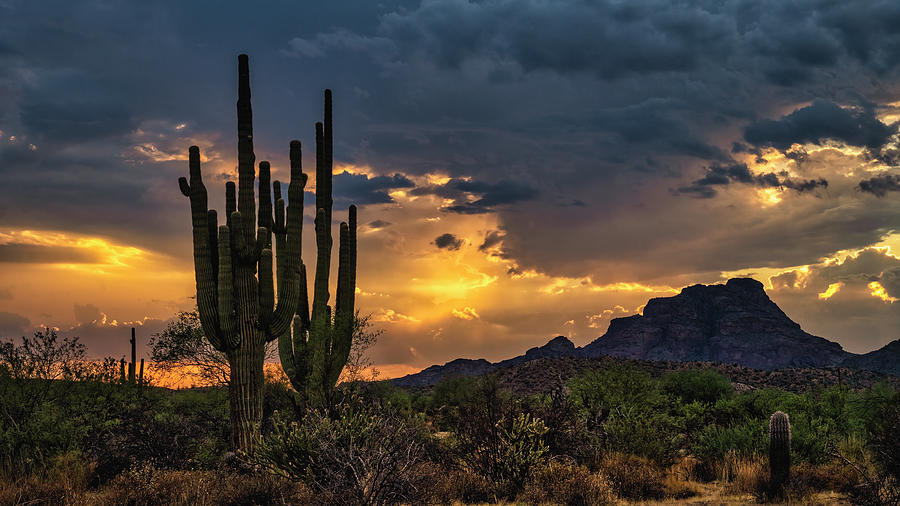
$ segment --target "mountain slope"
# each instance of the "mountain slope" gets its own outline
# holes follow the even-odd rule
[[[857,369],[869,370],[894,375],[900,375],[900,338],[877,350],[861,355],[852,355],[842,362],[842,366]]]

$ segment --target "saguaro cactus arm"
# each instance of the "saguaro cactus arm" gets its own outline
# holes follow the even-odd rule
[[[270,340],[284,336],[289,339],[291,323],[298,307],[298,300],[302,242],[302,219],[304,194],[308,176],[302,172],[301,158],[302,150],[300,141],[294,140],[290,145],[291,180],[288,189],[288,203],[286,213],[286,221],[282,210],[285,202],[280,198],[280,182],[277,186],[276,193],[277,200],[274,227],[277,258],[278,302],[272,317]],[[271,270],[271,262],[268,268]]]
[[[332,95],[330,90],[325,90],[324,123],[316,123],[316,210],[315,225],[316,247],[316,269],[313,279],[312,310],[310,314],[305,264],[300,263],[298,284],[299,290],[298,303],[290,334],[279,335],[279,350],[283,368],[295,389],[305,395],[308,402],[318,403],[328,398],[349,356],[355,324],[356,236],[357,208],[350,206],[348,223],[341,223],[338,262],[337,288],[333,315],[329,302],[329,278],[333,240],[331,234],[332,208],[333,139],[332,116]],[[276,246],[280,249],[284,243],[280,203],[276,200],[275,213]],[[275,184],[276,199],[280,196],[280,184]]]
[[[216,274],[213,268],[212,253],[210,245],[208,202],[207,192],[201,177],[199,148],[192,145],[189,149],[189,166],[190,182],[182,176],[179,180],[179,185],[182,193],[190,199],[192,220],[195,275],[197,291],[197,303],[200,320],[204,333],[215,348],[224,351],[222,336],[218,324],[217,291]]]

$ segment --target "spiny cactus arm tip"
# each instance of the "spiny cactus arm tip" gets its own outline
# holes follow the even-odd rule
[[[237,108],[238,124],[238,196],[237,209],[241,212],[244,219],[243,228],[240,232],[245,235],[248,242],[252,240],[255,221],[256,202],[254,192],[255,170],[255,157],[253,147],[252,111],[249,75],[249,65],[247,56],[242,54],[239,58],[239,75]],[[238,229],[233,229],[232,233],[236,237],[239,233]]]

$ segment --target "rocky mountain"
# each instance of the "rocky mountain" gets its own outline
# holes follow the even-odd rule
[[[588,358],[608,356],[637,360],[677,362],[710,362],[732,364],[759,370],[794,368],[852,367],[890,374],[900,374],[900,339],[881,349],[864,355],[857,355],[844,351],[838,343],[806,333],[769,298],[761,282],[748,278],[733,278],[724,284],[688,286],[675,296],[650,299],[641,314],[612,320],[606,333],[583,348],[576,348],[572,342],[563,336],[558,336],[543,346],[530,349],[523,355],[495,363],[484,360],[457,359],[442,366],[432,366],[418,373],[393,380],[396,385],[404,387],[420,387],[432,385],[446,377],[476,375],[524,364],[540,359],[561,358]]]
[[[852,355],[841,364],[845,367],[873,371],[900,376],[900,338],[877,350],[861,355]]]
[[[634,359],[671,361],[707,361],[738,364],[757,369],[773,369],[789,367],[821,367],[837,365],[850,355],[837,343],[806,333],[779,308],[766,294],[762,283],[749,278],[735,278],[722,285],[695,285],[684,288],[677,296],[650,299],[642,314],[613,320],[606,334],[582,349],[583,356],[607,355]]]

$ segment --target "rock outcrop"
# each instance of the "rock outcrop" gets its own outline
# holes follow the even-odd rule
[[[684,288],[677,296],[650,299],[642,314],[612,320],[606,334],[581,349],[583,356],[611,355],[624,358],[669,361],[707,361],[739,364],[750,368],[769,369],[792,367],[824,367],[837,365],[851,355],[837,343],[806,333],[768,298],[761,282],[748,278],[733,278],[723,285],[695,285]]]

